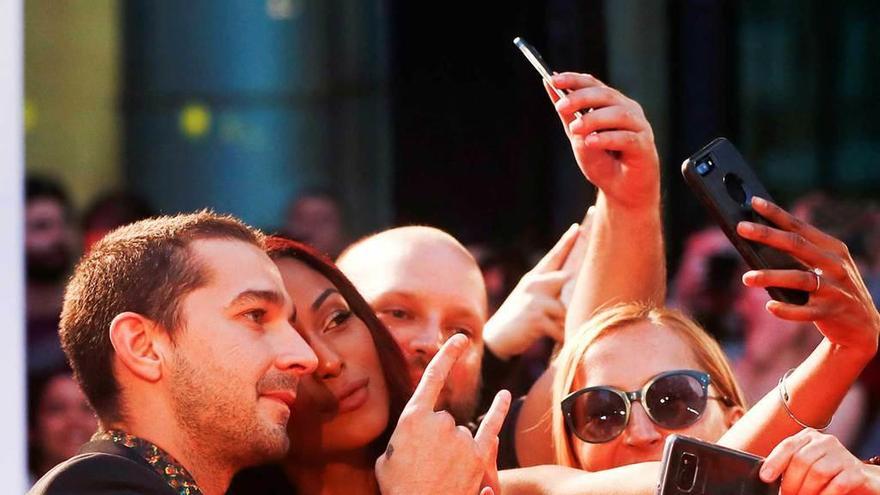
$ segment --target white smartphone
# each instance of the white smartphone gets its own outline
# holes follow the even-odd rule
[[[567,91],[560,90],[553,85],[551,78],[553,72],[543,59],[538,51],[530,44],[520,37],[515,37],[513,42],[520,50],[549,86],[560,98],[566,95]],[[580,111],[576,111],[575,116],[580,117],[584,114]]]

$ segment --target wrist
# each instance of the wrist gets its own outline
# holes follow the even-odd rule
[[[660,195],[659,188],[656,192],[646,193],[636,200],[629,198],[625,200],[620,200],[609,196],[599,189],[596,201],[597,208],[606,212],[606,215],[613,216],[626,216],[628,219],[645,222],[649,221],[654,222],[660,220]]]
[[[518,354],[512,343],[508,342],[503,338],[497,335],[492,334],[490,329],[487,333],[484,329],[484,344],[486,351],[490,353],[498,359],[502,361],[508,361]]]
[[[859,365],[861,369],[872,360],[876,354],[878,349],[878,343],[876,340],[871,343],[863,346],[856,346],[836,344],[828,341],[830,349],[830,355],[843,362],[847,362]]]

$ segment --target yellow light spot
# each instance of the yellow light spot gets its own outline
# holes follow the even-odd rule
[[[37,125],[38,121],[38,112],[36,106],[33,101],[29,99],[25,99],[24,108],[24,116],[23,114],[25,133],[29,132],[33,130]]]
[[[180,113],[179,122],[180,129],[184,136],[193,139],[202,138],[210,131],[211,123],[211,114],[209,109],[206,105],[199,103],[189,103],[183,107]]]

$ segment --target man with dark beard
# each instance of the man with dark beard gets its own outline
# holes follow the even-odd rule
[[[99,432],[81,449],[81,453],[51,470],[31,489],[31,494],[223,494],[236,470],[283,456],[288,447],[287,425],[299,378],[313,371],[318,359],[291,325],[296,317],[277,268],[262,249],[262,235],[233,218],[202,212],[145,220],[118,229],[96,244],[77,266],[65,293],[60,329],[61,342],[78,381],[99,419]]]
[[[25,229],[25,247],[27,290],[26,295],[28,372],[38,373],[57,368],[65,362],[58,339],[57,333],[65,280],[72,263],[74,247],[71,206],[67,195],[60,185],[46,179],[31,177],[26,180]]]

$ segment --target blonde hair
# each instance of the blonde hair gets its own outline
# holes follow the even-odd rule
[[[577,331],[575,336],[566,341],[554,362],[555,374],[553,385],[552,420],[552,437],[557,465],[580,468],[567,432],[564,418],[559,403],[570,393],[583,358],[589,347],[599,339],[621,329],[637,323],[646,322],[671,330],[688,343],[698,363],[711,377],[713,385],[736,406],[746,409],[744,394],[735,380],[731,367],[717,342],[695,322],[677,310],[654,307],[638,303],[625,303],[608,308],[596,314]]]

